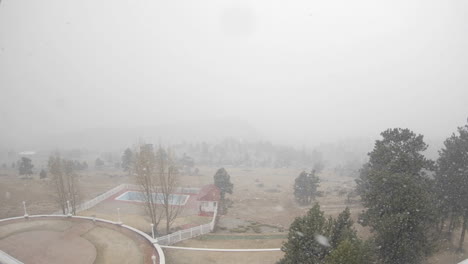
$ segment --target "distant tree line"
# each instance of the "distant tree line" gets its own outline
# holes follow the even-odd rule
[[[29,178],[30,178],[32,174],[34,174],[33,170],[34,166],[32,162],[32,159],[25,157],[20,157],[22,158],[15,163],[18,165],[12,165],[13,168],[17,167],[19,176],[25,176]],[[88,165],[86,161],[81,162],[77,160],[67,160],[68,166],[74,171],[80,171],[88,169]],[[42,179],[47,178],[47,170],[42,168],[39,172],[39,178]],[[6,165],[2,167],[6,168]]]
[[[319,163],[323,164],[323,158],[320,152],[301,149],[300,150],[292,147],[275,145],[270,142],[250,142],[238,140],[230,138],[217,143],[209,143],[205,142],[197,143],[186,143],[176,144],[170,147],[177,153],[183,153],[190,160],[186,160],[189,164],[192,160],[197,164],[201,165],[216,166],[225,166],[229,165],[233,166],[258,167],[305,167],[315,163]]]

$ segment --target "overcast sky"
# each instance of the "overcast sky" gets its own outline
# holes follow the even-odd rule
[[[431,138],[443,138],[465,123],[468,116],[468,0],[422,0],[402,1],[350,0],[327,1],[217,0],[136,1],[124,0],[3,0],[0,4],[0,142],[7,145],[13,142],[33,140],[40,135],[108,127],[128,128],[203,120],[240,120],[248,122],[267,139],[298,144],[337,140],[348,137],[374,137],[387,127],[408,127]]]

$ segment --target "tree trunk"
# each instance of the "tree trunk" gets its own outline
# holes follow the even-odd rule
[[[454,214],[452,211],[450,218],[449,226],[448,228],[449,238],[453,237],[452,236],[452,234],[454,226],[455,221],[454,220],[455,216],[454,218]]]
[[[225,198],[224,200],[225,195],[222,191],[220,194],[221,197],[220,198],[219,205],[221,206],[218,207],[219,211],[219,213],[223,215],[225,212]]]
[[[170,228],[170,221],[169,208],[170,204],[169,206],[169,201],[167,200],[165,211],[166,213],[166,233],[169,234]]]
[[[468,215],[465,211],[462,227],[461,234],[459,243],[459,247],[458,250],[461,251],[462,251],[463,247],[464,238],[465,236],[466,226],[468,218]]]
[[[444,218],[440,220],[440,226],[438,226],[438,231],[439,235],[443,233],[444,226],[445,224],[446,218]]]
[[[153,229],[155,237],[158,237],[159,235],[158,231],[157,230],[156,224],[154,222],[153,225]]]

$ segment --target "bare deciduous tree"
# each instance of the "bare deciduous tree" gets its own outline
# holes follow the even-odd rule
[[[49,171],[51,175],[52,185],[54,192],[56,201],[61,209],[63,214],[70,213],[76,214],[76,209],[79,203],[80,191],[79,185],[77,181],[77,175],[73,169],[73,162],[62,159],[58,154],[49,157],[48,166]],[[67,201],[71,202],[70,203],[70,209],[68,206]]]
[[[158,198],[155,194],[158,192],[159,180],[156,169],[156,158],[153,150],[152,145],[147,144],[145,145],[141,145],[138,151],[135,151],[135,156],[132,171],[135,176],[137,184],[139,185],[143,194],[144,203],[143,204],[146,212],[150,218],[151,222],[153,225],[153,232],[157,234],[157,228],[163,216],[160,205],[158,207]]]
[[[160,147],[157,152],[156,157],[156,165],[159,178],[159,184],[160,202],[164,210],[164,214],[166,219],[166,233],[169,233],[170,227],[184,208],[183,205],[180,205],[179,200],[176,200],[174,194],[178,185],[178,181],[179,177],[178,170],[173,158],[170,150],[166,151]]]
[[[65,173],[65,182],[64,180],[67,200],[70,202],[71,212],[74,215],[76,215],[76,211],[78,204],[79,206],[80,192],[79,185],[77,181],[78,181],[78,176],[74,169],[74,162],[69,160],[63,160],[63,164]]]
[[[155,154],[152,145],[148,144],[144,144],[140,146],[139,151],[135,151],[134,161],[132,171],[136,178],[136,182],[140,187],[144,201],[145,210],[149,217],[153,226],[153,231],[157,234],[157,228],[162,219],[165,217],[166,233],[169,233],[172,224],[183,209],[173,195],[175,193],[178,183],[178,170],[170,152],[166,152],[163,148],[159,147]]]

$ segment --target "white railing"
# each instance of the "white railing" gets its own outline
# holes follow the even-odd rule
[[[188,239],[212,232],[215,227],[218,210],[218,205],[216,205],[214,212],[213,217],[210,223],[205,224],[190,228],[178,231],[174,233],[164,236],[156,238],[157,244],[166,245],[171,245],[180,241]],[[137,190],[141,189],[141,186],[133,184],[122,184],[94,198],[79,205],[76,209],[76,213],[82,211],[87,210],[95,206],[99,203],[109,198],[114,195],[123,190],[127,190],[132,189]],[[183,189],[188,189],[192,190],[196,188],[181,188],[176,188],[176,192],[185,190]],[[56,215],[62,215],[62,210],[52,214]]]
[[[210,223],[202,225],[201,225],[187,229],[178,231],[165,236],[159,237],[156,239],[158,244],[163,245],[171,245],[184,240],[188,239],[205,234],[210,233],[211,231],[211,227]]]
[[[0,263],[5,264],[24,264],[24,263],[16,259],[4,252],[0,250]]]
[[[118,222],[114,222],[109,220],[91,217],[79,216],[54,215],[31,215],[29,216],[14,217],[12,218],[0,219],[0,223],[9,221],[13,220],[39,218],[52,218],[56,217],[65,218],[71,218],[87,220],[95,222],[101,222],[109,224],[116,225],[134,232],[142,236],[148,241],[152,244],[158,254],[159,258],[159,264],[165,264],[165,256],[161,248],[152,237],[145,233],[135,228],[123,224]],[[12,264],[23,264],[20,262],[12,262]],[[2,260],[0,257],[0,263],[3,264]],[[9,264],[11,263],[5,262]]]
[[[95,206],[99,203],[105,200],[119,192],[127,188],[127,184],[121,184],[106,192],[88,201],[84,202],[76,207],[76,213],[86,210],[87,210]],[[60,215],[64,213],[62,211],[58,211],[53,213],[55,215]]]
[[[125,184],[122,184],[88,201],[81,204],[77,207],[76,212],[87,210],[93,207],[99,203],[105,200],[123,190],[127,187],[126,186]]]
[[[187,247],[169,246],[161,245],[161,248],[168,249],[188,250],[197,251],[201,251],[222,252],[262,252],[277,251],[281,251],[281,248],[264,248],[248,249],[244,248],[240,249],[227,248],[229,249],[223,248],[199,248]],[[458,263],[461,264],[463,263]]]
[[[218,205],[216,205],[213,217],[210,223],[205,224],[190,228],[182,230],[160,237],[156,237],[157,244],[162,245],[171,245],[181,241],[199,236],[205,234],[209,233],[213,231],[215,227],[218,210]]]
[[[99,203],[109,198],[119,192],[123,190],[128,189],[140,190],[141,186],[133,184],[120,184],[112,189],[96,197],[77,206],[76,211],[76,213],[86,210],[87,210],[95,206]],[[192,194],[194,190],[201,190],[198,188],[187,188],[179,187],[175,189],[175,192],[183,193],[187,191]],[[64,213],[61,211],[57,211],[52,214],[56,215],[61,215]]]

